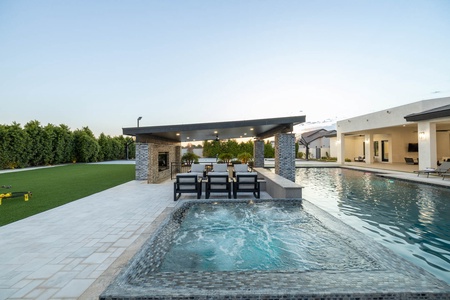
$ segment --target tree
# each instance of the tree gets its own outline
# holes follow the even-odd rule
[[[239,152],[237,153],[245,153],[243,152],[250,153],[253,157],[254,146],[254,142],[251,140],[249,140],[245,142],[241,142],[239,145]]]
[[[135,146],[135,141],[130,137],[124,137],[126,138],[121,137],[124,139],[125,151],[125,157],[126,159],[135,158],[136,147]]]
[[[267,158],[274,158],[275,156],[275,150],[272,145],[271,142],[267,141],[266,142],[264,145],[264,157]]]
[[[55,160],[55,154],[56,132],[55,125],[49,124],[48,125],[42,128],[43,142],[43,164],[45,165],[49,165],[54,164]]]
[[[53,163],[58,164],[71,162],[75,159],[74,140],[74,136],[69,127],[61,123],[58,127],[54,127],[53,132],[54,130],[54,140],[53,145],[54,159]]]
[[[5,126],[0,126],[0,160],[2,168],[15,168],[28,166],[29,156],[29,139],[27,134],[21,127],[19,123],[13,122],[13,124]]]
[[[232,155],[231,159],[237,156],[240,152],[240,147],[236,140],[232,139],[231,139],[224,142],[222,142],[221,153],[228,153]]]
[[[125,144],[123,140],[119,137],[112,137],[111,140],[111,144],[112,150],[111,148],[112,154],[112,159],[115,160],[120,160],[125,159]]]
[[[199,156],[192,152],[188,152],[184,154],[183,154],[182,158],[182,162],[183,162],[188,165],[192,165],[192,163],[197,162],[198,162],[199,158]]]
[[[216,157],[222,152],[222,143],[220,140],[218,141],[215,140],[210,142],[205,140],[203,143],[203,156],[211,158]]]
[[[107,160],[111,160],[112,152],[112,142],[110,137],[105,135],[104,133],[101,133],[98,140],[98,143],[100,147],[100,150],[98,156],[98,160],[101,161]]]
[[[81,162],[94,162],[98,160],[98,156],[100,149],[100,147],[91,130],[87,127],[84,127],[80,130],[76,130],[74,133],[75,149],[75,153],[76,161]]]
[[[29,138],[32,143],[28,146],[29,158],[29,164],[32,166],[37,166],[44,165],[45,157],[47,155],[51,155],[51,141],[46,140],[45,138],[43,129],[38,120],[28,122],[25,126],[24,129]]]
[[[237,156],[240,161],[245,164],[246,164],[253,158],[252,154],[251,154],[247,152],[242,152],[244,153],[241,153]]]
[[[224,163],[228,164],[233,157],[234,156],[230,153],[222,153],[218,155],[219,159],[223,161]]]

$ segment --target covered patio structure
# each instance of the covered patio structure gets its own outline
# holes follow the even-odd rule
[[[295,136],[292,132],[295,125],[305,122],[305,115],[288,117],[250,120],[172,125],[155,126],[123,128],[123,134],[136,137],[136,180],[145,180],[149,183],[159,183],[170,178],[170,166],[172,162],[181,162],[181,142],[195,142],[207,140],[230,139],[248,137],[254,137],[254,167],[264,167],[264,139],[275,136],[275,173],[292,181],[295,181]]]
[[[339,121],[337,125],[337,137],[335,143],[339,163],[344,164],[353,163],[357,161],[365,165],[382,164],[386,165],[399,164],[406,164],[405,158],[412,158],[417,164],[409,167],[414,170],[429,168],[436,168],[438,163],[450,158],[450,97],[421,101],[373,113]]]

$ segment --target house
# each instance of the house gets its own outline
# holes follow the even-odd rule
[[[299,152],[304,153],[303,157],[307,157],[312,158],[319,158],[327,156],[333,156],[331,152],[330,145],[330,139],[336,136],[336,130],[317,129],[312,131],[302,133],[298,139],[299,147]]]
[[[425,100],[356,117],[338,121],[336,137],[332,144],[336,149],[338,162],[344,163],[346,158],[351,160],[355,157],[364,156],[366,164],[377,163],[404,163],[407,156],[418,160],[420,169],[436,167],[438,161],[450,159],[450,97]]]

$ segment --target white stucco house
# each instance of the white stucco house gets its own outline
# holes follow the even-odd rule
[[[355,157],[363,157],[366,164],[378,162],[383,163],[405,163],[405,156],[419,161],[419,169],[430,168],[435,168],[438,161],[450,159],[450,97],[421,101],[343,120],[337,122],[337,135],[332,142],[336,148],[338,162],[342,163],[349,159],[353,161]]]
[[[329,156],[333,157],[333,148],[330,149],[330,142],[332,137],[336,137],[336,130],[331,130],[329,131],[325,129],[321,128],[316,130],[301,133],[298,139],[299,145],[299,151],[297,152],[302,152],[304,157],[306,158],[307,152],[306,144],[309,149],[308,153],[310,156],[310,158],[316,158],[318,159],[322,157]]]

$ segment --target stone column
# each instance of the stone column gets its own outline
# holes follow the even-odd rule
[[[148,180],[149,164],[149,145],[146,143],[136,143],[136,163],[135,167],[136,175],[136,180]]]
[[[264,141],[262,140],[258,140],[254,141],[254,167],[264,167]]]
[[[289,133],[280,133],[275,135],[275,173],[291,181],[295,182],[295,145],[295,134]]]
[[[181,145],[179,146],[175,146],[175,160],[174,158],[173,162],[176,162],[176,172],[179,173],[181,172],[181,165],[182,149]]]

